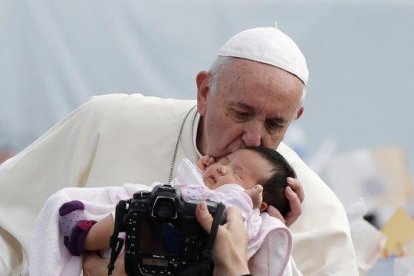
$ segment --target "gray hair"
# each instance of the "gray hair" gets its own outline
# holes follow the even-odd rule
[[[232,63],[236,58],[235,57],[227,56],[218,56],[209,69],[210,85],[210,91],[215,92],[219,81],[225,71],[228,70]],[[300,100],[300,105],[298,106],[302,106],[304,102],[306,94],[306,87],[307,86],[303,85],[302,94]]]
[[[224,56],[218,56],[214,62],[209,69],[210,83],[210,88],[212,92],[215,92],[220,78],[223,76],[224,72],[228,70],[231,64],[235,59],[234,57]]]

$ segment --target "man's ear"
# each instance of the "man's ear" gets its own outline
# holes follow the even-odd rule
[[[201,116],[204,116],[206,111],[207,96],[209,92],[210,86],[210,80],[208,72],[204,71],[202,71],[197,74],[196,78],[197,90],[197,109]]]
[[[298,119],[303,115],[304,111],[304,106],[301,106],[298,110],[295,117],[295,120]]]
[[[260,211],[262,212],[266,210],[268,206],[266,202],[262,201],[262,202],[259,207]]]

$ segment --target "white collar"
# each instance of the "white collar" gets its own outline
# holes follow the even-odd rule
[[[200,126],[200,121],[201,117],[199,113],[197,111],[193,121],[193,136],[192,134],[193,140],[193,145],[196,152],[199,157],[203,156],[202,155],[199,151],[197,147],[197,137],[198,129]]]

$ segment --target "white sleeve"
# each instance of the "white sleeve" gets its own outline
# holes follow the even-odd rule
[[[301,276],[303,275],[299,270],[296,265],[292,257],[293,256],[291,256],[285,270],[283,274],[283,276]]]
[[[92,145],[97,137],[91,134],[88,130],[93,127],[94,121],[88,119],[89,115],[88,102],[80,107],[51,129],[31,145],[14,157],[8,160],[0,166],[0,224],[0,275],[17,275],[22,267],[22,262],[27,255],[31,233],[35,219],[47,198],[62,187],[82,185],[88,175],[88,165],[94,149]]]

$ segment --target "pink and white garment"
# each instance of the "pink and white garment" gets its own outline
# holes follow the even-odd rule
[[[151,191],[151,188],[145,185],[127,183],[119,187],[83,188],[64,188],[49,197],[36,220],[31,242],[29,259],[21,275],[25,276],[48,275],[79,275],[82,267],[82,257],[72,256],[63,244],[63,237],[59,227],[59,209],[64,203],[75,199],[83,202],[85,206],[85,215],[87,219],[100,220],[115,210],[115,206],[119,201],[131,198],[136,191],[143,190]],[[200,199],[208,199],[225,203],[223,204],[238,206],[241,210],[249,231],[249,242],[248,247],[249,267],[253,275],[296,275],[296,267],[291,265],[287,266],[288,262],[294,263],[291,257],[292,238],[289,230],[281,221],[270,216],[266,213],[260,214],[252,209],[251,199],[243,192],[243,188],[236,184],[224,185],[222,189],[210,190],[204,185],[199,171],[189,160],[183,159],[179,166],[177,177],[173,180],[172,185],[181,189],[184,197],[192,197],[201,194]],[[152,186],[162,184],[155,182]],[[291,267],[295,268],[292,273]]]
[[[253,210],[253,204],[251,199],[244,191],[246,190],[240,185],[231,183],[223,185],[213,190],[209,189],[204,183],[202,177],[202,172],[190,161],[184,158],[179,165],[177,169],[178,173],[176,177],[172,181],[171,185],[181,190],[182,197],[185,199],[209,200],[217,202],[221,202],[227,206],[237,206],[240,210],[244,221],[245,221],[248,232],[249,241],[252,241],[258,234],[262,220],[260,216],[260,212],[257,208]]]
[[[235,206],[239,208],[246,225],[248,232],[248,252],[250,271],[255,275],[288,275],[297,274],[293,271],[285,271],[286,266],[289,261],[294,262],[290,258],[292,247],[292,238],[289,229],[279,219],[269,216],[266,212],[260,213],[258,208],[253,209],[253,204],[251,198],[244,192],[244,188],[238,184],[231,183],[223,185],[214,190],[209,189],[204,183],[202,177],[202,173],[190,160],[183,158],[177,169],[177,175],[170,184],[177,188],[180,188],[183,198],[206,200],[208,199],[217,202],[221,202],[228,206]]]

